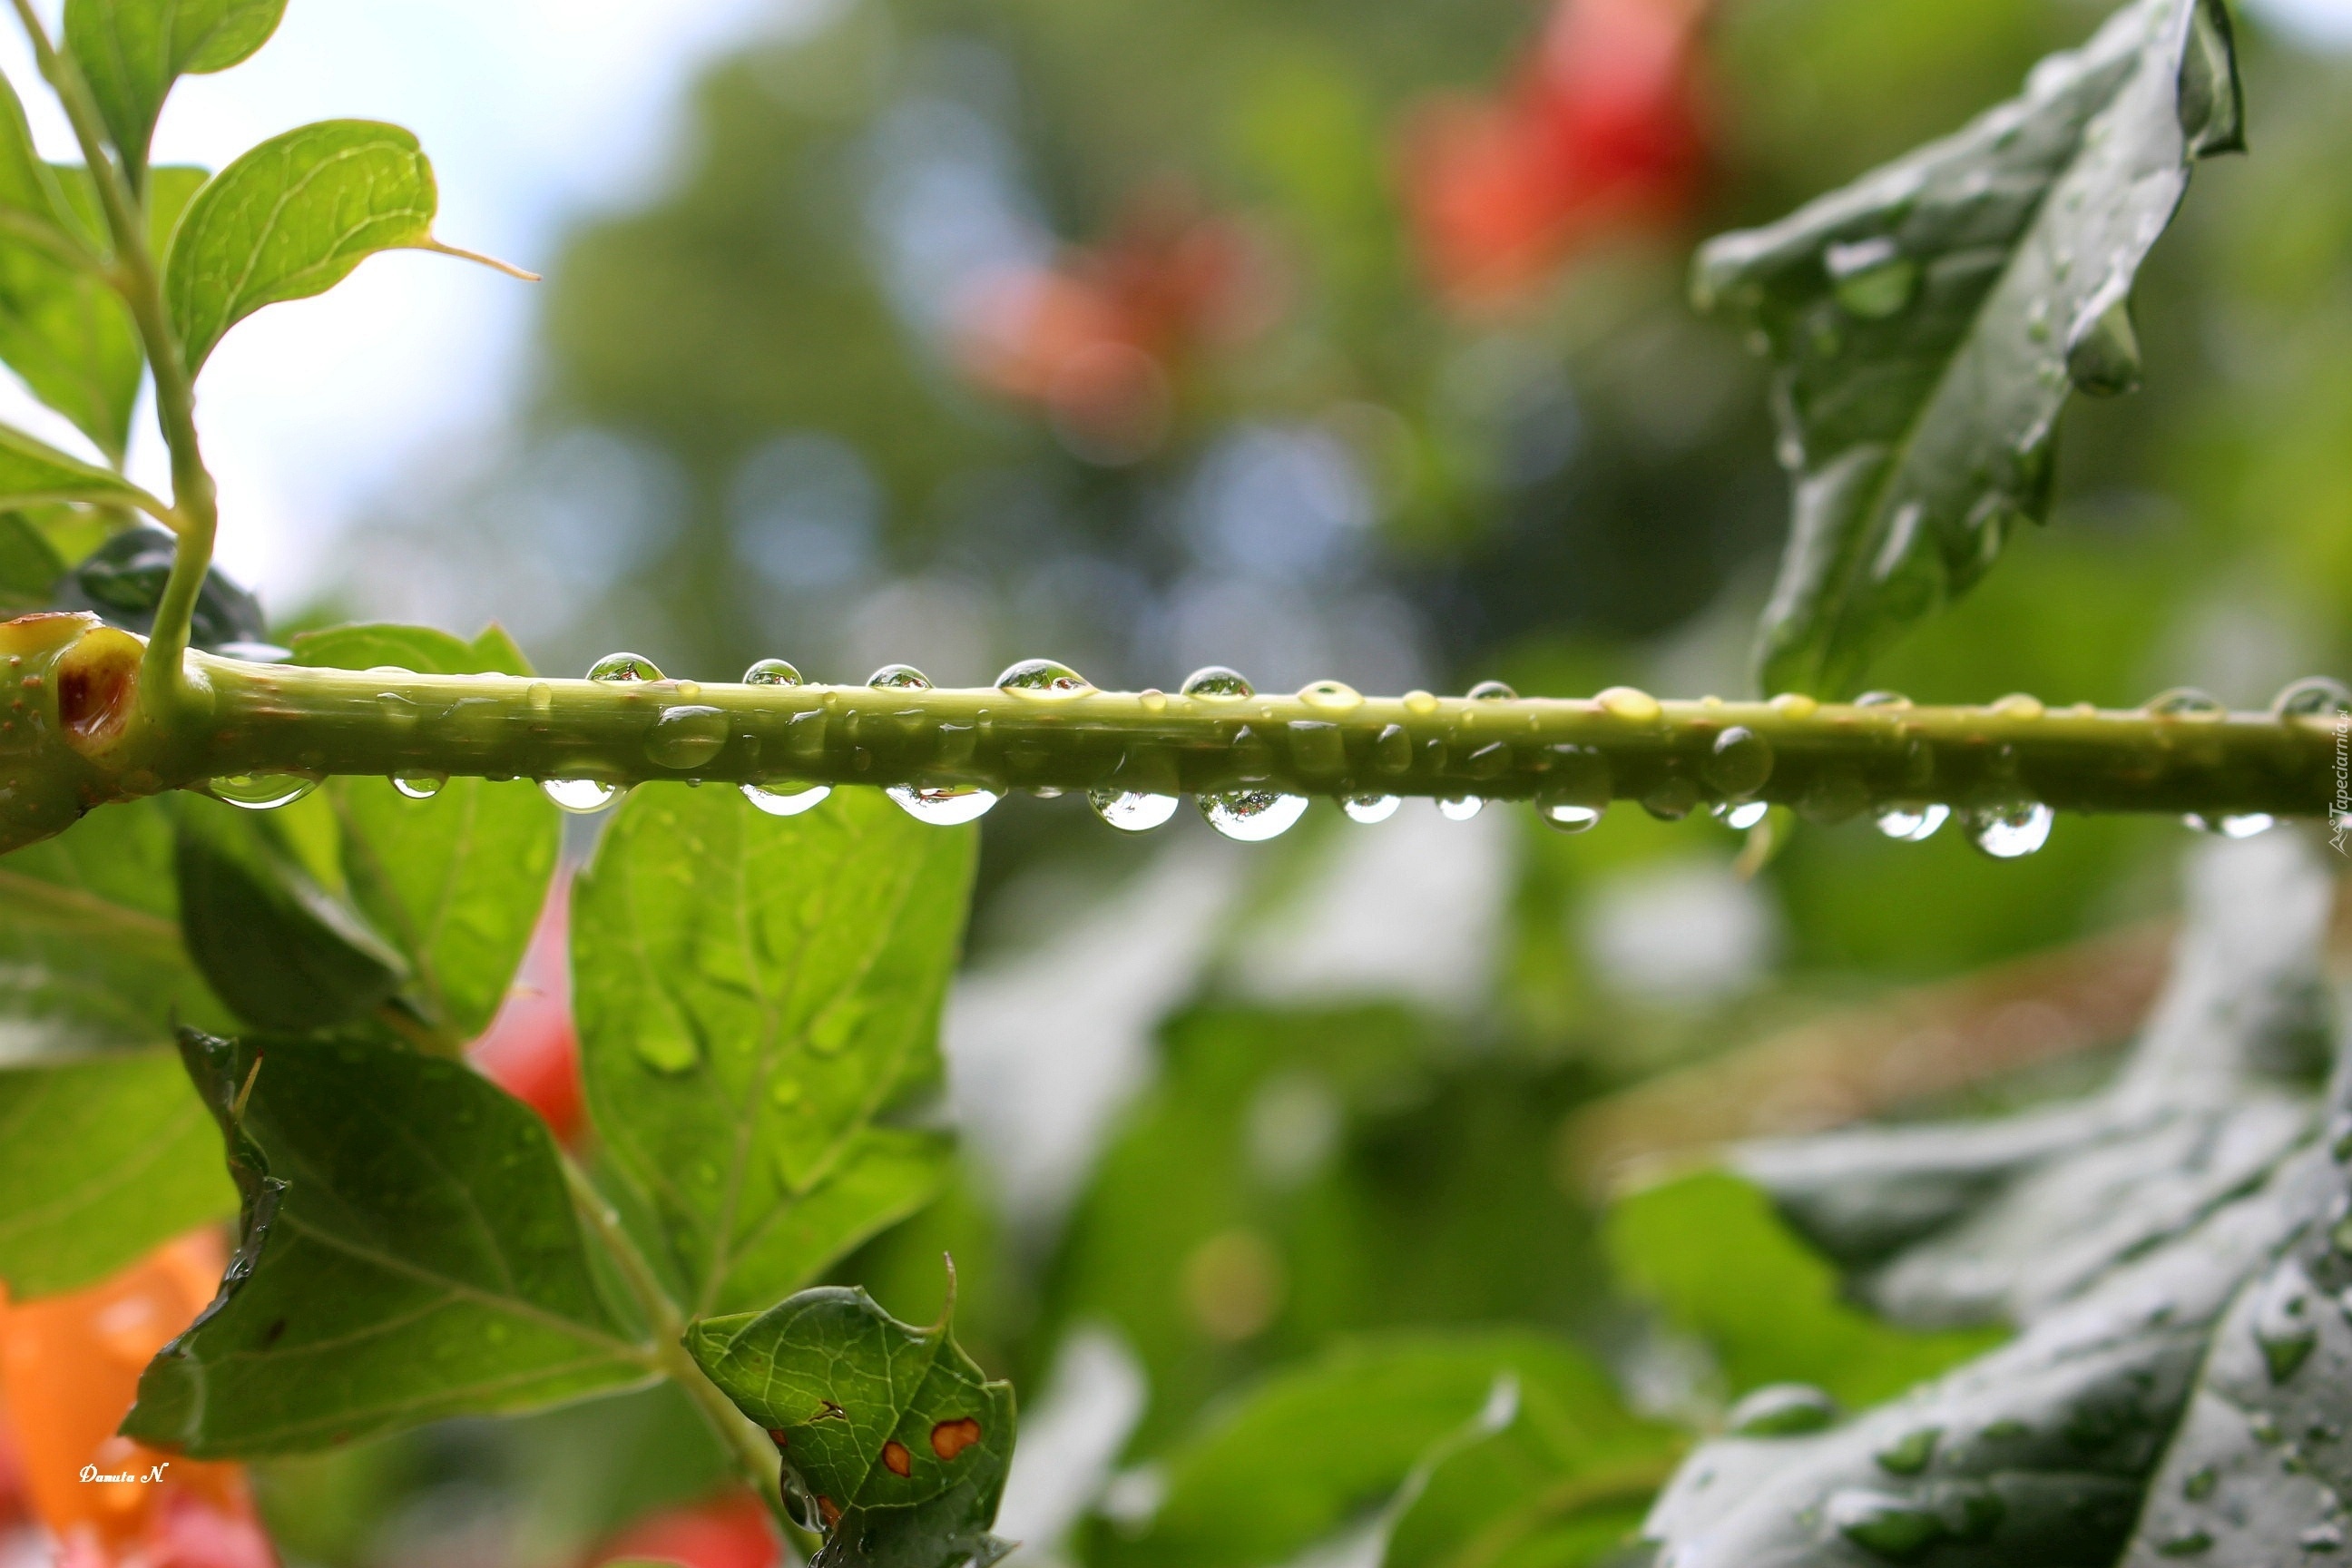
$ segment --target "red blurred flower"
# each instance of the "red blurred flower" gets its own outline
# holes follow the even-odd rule
[[[636,1557],[672,1562],[688,1568],[772,1568],[782,1561],[782,1552],[763,1505],[748,1491],[736,1489],[693,1505],[662,1510],[631,1526],[590,1556],[592,1566]]]
[[[1622,227],[1672,224],[1689,211],[1705,162],[1706,138],[1696,77],[1696,34],[1706,0],[1560,0],[1509,93],[1498,99],[1452,98],[1428,104],[1407,123],[1402,157],[1404,189],[1426,265],[1441,290],[1456,304],[1474,309],[1507,303],[1543,282],[1567,258],[1601,234]]]
[[[274,1568],[277,1558],[254,1514],[241,1466],[178,1458],[115,1434],[132,1402],[140,1373],[157,1350],[190,1323],[214,1294],[226,1258],[220,1233],[210,1228],[168,1244],[107,1280],[76,1292],[16,1304],[0,1301],[0,1408],[14,1441],[24,1508],[60,1542],[59,1568]],[[0,1524],[6,1521],[7,1504],[0,1500]]]
[[[1066,442],[1082,457],[1106,463],[1129,462],[1157,448],[1171,414],[1171,375],[1201,350],[1248,340],[1269,325],[1279,309],[1280,292],[1268,256],[1246,227],[1232,218],[1206,213],[1184,187],[1164,183],[1133,200],[1103,244],[1072,249],[1055,266],[1010,270],[981,282],[965,300],[958,324],[956,353],[968,376],[993,391],[1043,406]]]
[[[540,1113],[560,1142],[570,1143],[581,1129],[584,1116],[578,1046],[571,1003],[568,959],[568,913],[572,868],[567,864],[557,870],[514,983],[490,1024],[468,1048],[468,1058],[478,1070]]]

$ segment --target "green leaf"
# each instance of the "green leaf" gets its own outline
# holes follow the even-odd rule
[[[404,959],[349,904],[320,886],[274,824],[241,808],[194,796],[182,803],[174,858],[186,948],[212,987],[242,1020],[264,1029],[299,1031],[328,1028],[359,1020],[394,994],[409,976]]]
[[[2173,980],[2115,1089],[2080,1106],[1896,1134],[1846,1133],[1753,1152],[1741,1163],[1767,1184],[1786,1182],[1790,1209],[1864,1263],[1867,1288],[1916,1318],[2002,1310],[2022,1330],[2009,1344],[1839,1426],[1818,1403],[1798,1422],[1783,1390],[1732,1413],[1732,1432],[1693,1455],[1643,1530],[1681,1564],[1825,1564],[1925,1556],[1953,1568],[2115,1561],[2144,1517],[2132,1563],[2204,1553],[2225,1534],[2208,1503],[2227,1474],[2237,1554],[2209,1559],[2242,1564],[2301,1560],[2300,1536],[2341,1507],[2291,1481],[2337,1428],[2272,1424],[2305,1408],[2342,1411],[2352,1395],[2333,1356],[2315,1353],[2338,1309],[2317,1292],[2352,1287],[2352,1260],[2336,1250],[2330,1227],[2352,1205],[2336,1135],[2352,1127],[2352,1078],[2340,1068],[2325,1126],[2306,1096],[2285,1142],[2253,1107],[2283,1099],[2310,1048],[2331,886],[2307,847],[2283,835],[2200,854]],[[2252,1340],[2262,1370],[2249,1374],[2243,1341]]]
[[[656,1216],[647,1248],[667,1262],[692,1314],[752,1308],[803,1284],[832,1257],[923,1204],[936,1189],[948,1153],[944,1138],[873,1126],[877,1114],[938,1079],[938,1013],[958,948],[971,872],[974,835],[917,824],[875,790],[841,790],[818,811],[782,820],[749,810],[733,792],[656,784],[633,791],[574,892],[573,975],[586,1097],[605,1150],[600,1175],[629,1189],[623,1208]]]
[[[12,509],[47,501],[86,501],[160,510],[160,503],[112,470],[84,462],[14,428],[0,425],[0,509]]]
[[[1360,1531],[1362,1560],[1427,1563],[1465,1550],[1479,1533],[1516,1520],[1528,1529],[1573,1527],[1605,1513],[1595,1552],[1623,1537],[1680,1445],[1677,1434],[1628,1415],[1603,1373],[1565,1342],[1530,1331],[1404,1332],[1354,1341],[1277,1374],[1230,1404],[1163,1458],[1168,1490],[1148,1523],[1095,1531],[1087,1559],[1103,1568],[1250,1568],[1288,1561]],[[1548,1490],[1562,1495],[1557,1514],[1543,1520],[1533,1497]]]
[[[226,1042],[189,1032],[182,1047],[190,1075],[222,1127],[247,1209],[242,1244],[212,1308],[149,1364],[123,1432],[200,1458],[301,1452],[453,1415],[515,1412],[649,1380],[651,1355],[603,1287],[548,1131],[533,1112],[461,1065],[375,1045]]]
[[[192,374],[232,325],[267,305],[319,295],[337,284],[370,256],[392,248],[429,247],[438,195],[431,168],[413,134],[398,126],[362,121],[330,121],[304,126],[267,141],[239,157],[195,195],[177,227],[165,265],[165,299]]]
[[[64,15],[64,42],[81,68],[109,133],[134,176],[144,167],[155,121],[175,79],[183,74],[206,74],[228,68],[251,56],[268,39],[281,18],[287,0],[68,0]]]
[[[16,1055],[48,1056],[166,1044],[177,1020],[209,1027],[225,1026],[229,1016],[202,979],[183,944],[173,863],[174,830],[170,803],[152,799],[109,805],[87,815],[62,834],[0,858],[0,1013]]]
[[[0,619],[47,606],[65,567],[46,535],[20,512],[0,512]]]
[[[1700,251],[1693,279],[1696,300],[1735,319],[1774,360],[1783,462],[1796,474],[1790,535],[1759,645],[1764,688],[1843,695],[1856,687],[1869,660],[1909,625],[1971,585],[1987,569],[2016,521],[2045,513],[2056,420],[2073,387],[2105,394],[2135,385],[2139,369],[2126,305],[2137,270],[2179,203],[2193,159],[2241,146],[2241,110],[2227,15],[2220,0],[2142,0],[2118,13],[2082,48],[2043,60],[2019,99],[1766,228],[1720,237]]]
[[[38,155],[20,100],[12,84],[0,78],[0,232],[13,240],[53,247],[67,242],[70,232],[62,221],[70,216],[51,170]]]
[[[145,366],[144,353],[127,307],[103,280],[89,271],[68,267],[29,247],[0,239],[0,357],[40,400],[67,417],[111,459],[120,463],[127,447],[131,423]]]
[[[1009,1383],[991,1382],[952,1340],[948,1322],[919,1330],[892,1319],[861,1289],[820,1287],[762,1311],[699,1321],[689,1325],[685,1343],[698,1363],[747,1415],[775,1436],[784,1462],[784,1500],[805,1522],[827,1533],[811,1568],[988,1568],[1014,1545],[990,1536],[1016,1436],[1014,1397]]]
[[[112,533],[79,562],[59,593],[59,607],[93,609],[111,623],[143,634],[150,628],[176,554],[174,537],[161,528],[141,524]],[[214,565],[207,570],[192,616],[191,639],[194,647],[212,650],[232,642],[261,639],[267,624],[257,598]]]
[[[429,800],[410,799],[384,780],[341,778],[326,786],[341,827],[340,862],[357,909],[401,951],[413,973],[406,994],[424,1017],[465,1039],[487,1026],[509,986],[544,900],[561,842],[560,814],[532,784],[464,778],[446,781]],[[471,644],[433,628],[358,624],[300,635],[294,639],[291,663],[347,669],[391,664],[425,674],[530,673],[496,626]]]
[[[234,1213],[236,1194],[221,1173],[215,1134],[174,1055],[164,1051],[143,1051],[67,1063],[0,1070],[0,1284],[16,1300],[77,1289],[112,1273],[169,1237]]]
[[[1860,1404],[1885,1398],[1978,1353],[2006,1337],[1999,1328],[1919,1334],[1883,1324],[1843,1300],[1836,1268],[1809,1252],[1773,1214],[1765,1194],[1733,1174],[1710,1171],[1692,1174],[1634,1193],[1612,1209],[1605,1234],[1615,1271],[1630,1289],[1657,1302],[1676,1327],[1703,1340],[1714,1353],[1732,1395],[1790,1381],[1820,1387],[1842,1402]]]

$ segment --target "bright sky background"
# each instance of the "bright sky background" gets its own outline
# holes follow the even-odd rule
[[[158,127],[155,159],[219,167],[258,140],[309,121],[346,116],[392,120],[415,130],[434,162],[442,196],[436,231],[443,239],[543,271],[568,219],[641,198],[679,154],[683,96],[702,64],[758,31],[780,31],[810,8],[805,0],[292,0],[281,30],[251,62],[218,76],[184,79]],[[373,259],[324,299],[268,309],[230,333],[201,380],[199,422],[223,495],[222,561],[281,610],[331,572],[333,535],[448,432],[497,424],[527,383],[534,287],[447,258],[398,252]],[[17,86],[47,155],[79,162],[70,135],[37,78],[20,34],[0,28],[0,65]],[[79,438],[0,374],[0,415],[84,451]],[[150,416],[141,414],[132,472],[168,494],[168,481]]]
[[[261,138],[314,119],[348,116],[395,120],[419,133],[440,179],[440,237],[542,270],[567,220],[641,198],[679,155],[682,95],[704,63],[757,32],[791,32],[831,10],[837,0],[292,0],[279,34],[252,62],[219,76],[184,79],[170,102],[157,137],[157,160],[219,166]],[[211,361],[201,384],[200,422],[224,500],[223,563],[282,610],[331,574],[334,536],[418,460],[454,446],[448,436],[499,424],[528,384],[533,288],[446,258],[397,252],[373,259],[325,299],[271,308],[235,330]],[[2352,0],[2247,0],[2284,31],[2319,47],[2352,47]],[[20,37],[0,27],[0,66],[18,86],[46,153],[79,161],[62,121],[39,86]],[[78,448],[80,439],[0,374],[0,414]],[[142,412],[132,471],[152,486],[166,488],[160,445]]]

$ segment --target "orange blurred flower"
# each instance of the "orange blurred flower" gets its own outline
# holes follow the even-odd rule
[[[560,1142],[570,1144],[581,1129],[585,1116],[576,1032],[571,1003],[568,962],[568,913],[572,868],[568,863],[558,869],[512,986],[488,1027],[468,1047],[468,1060],[484,1076],[538,1111]]]
[[[220,1233],[209,1228],[169,1243],[110,1279],[79,1291],[13,1305],[0,1297],[0,1412],[12,1436],[28,1511],[60,1542],[59,1568],[273,1568],[277,1559],[253,1511],[241,1465],[189,1460],[150,1448],[115,1433],[134,1398],[139,1374],[157,1350],[190,1323],[214,1295],[226,1258]]]
[[[1402,148],[1402,180],[1424,262],[1440,290],[1454,304],[1475,310],[1505,305],[1536,289],[1580,247],[1614,228],[1672,224],[1689,211],[1705,163],[1706,135],[1697,82],[1696,37],[1706,0],[1560,0],[1508,93],[1499,98],[1453,97],[1428,103],[1407,124]]]
[[[1231,217],[1204,212],[1191,191],[1171,181],[1149,188],[1129,204],[1108,239],[1094,247],[1073,248],[1053,266],[1007,270],[975,286],[960,311],[954,352],[966,374],[982,386],[1044,407],[1066,444],[1080,456],[1104,464],[1133,461],[1159,447],[1172,414],[1172,376],[1200,351],[1246,341],[1269,326],[1279,311],[1282,295],[1269,255],[1247,227]]]
[[[677,1563],[686,1568],[772,1568],[782,1561],[782,1551],[761,1502],[749,1492],[739,1489],[689,1506],[661,1510],[632,1525],[590,1556],[593,1565],[635,1558]]]

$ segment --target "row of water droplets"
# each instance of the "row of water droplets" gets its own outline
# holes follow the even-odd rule
[[[1710,814],[1736,831],[1758,826],[1769,806],[1749,796],[1768,780],[1774,763],[1769,742],[1742,725],[1717,735],[1702,776],[1724,796]],[[1564,832],[1585,832],[1601,820],[1612,787],[1605,759],[1584,748],[1563,748],[1552,782],[1534,802],[1540,819]],[[1256,843],[1280,836],[1305,816],[1308,796],[1268,787],[1247,786],[1200,795],[1197,805],[1213,828],[1229,838]],[[666,766],[691,768],[716,756],[730,736],[724,710],[691,702],[699,689],[681,681],[686,703],[665,708],[645,742],[648,759]],[[1961,810],[1958,818],[1976,847],[1998,859],[2029,856],[2047,843],[2054,816],[2044,803],[2024,801]],[[1003,799],[1003,790],[961,784],[887,785],[888,795],[917,819],[946,826],[975,821]],[[1089,805],[1106,823],[1123,831],[1146,832],[1171,821],[1181,802],[1174,794],[1101,785],[1087,792]],[[994,684],[1010,696],[1045,702],[1085,696],[1097,688],[1065,664],[1035,658],[1008,667]],[[317,788],[317,778],[286,772],[214,777],[207,790],[226,802],[256,810],[289,805]],[[2280,719],[2352,713],[2352,689],[2316,676],[2289,685],[2271,705]],[[1915,844],[1933,837],[1955,814],[1944,803],[1900,802],[1877,809],[1874,824],[1888,837]],[[776,781],[740,784],[745,798],[766,814],[789,817],[814,808],[831,795],[831,784]],[[593,813],[613,805],[624,787],[591,777],[558,777],[541,782],[547,797],[567,812]],[[1180,688],[1181,696],[1213,702],[1238,702],[1257,695],[1244,675],[1212,665],[1193,673]],[[2152,716],[2190,721],[2225,718],[2227,707],[2210,694],[2183,687],[2160,694],[2143,707]],[[586,679],[605,683],[652,683],[665,679],[650,659],[622,651],[595,661]],[[1672,778],[1642,803],[1652,815],[1670,821],[1686,816],[1701,798],[1691,781]],[[1654,697],[1620,686],[1599,694],[1600,706],[1622,720],[1653,722],[1664,711]],[[2189,826],[2237,839],[2253,836],[2274,825],[2266,813],[2184,818]],[[1402,803],[1395,794],[1356,792],[1339,800],[1349,818],[1368,825],[1388,819]],[[1343,683],[1326,679],[1297,694],[1307,706],[1339,714],[1361,705],[1362,696]],[[866,684],[878,689],[929,690],[934,683],[912,666],[892,663],[875,672]],[[745,671],[744,685],[805,685],[797,668],[781,658],[765,658]],[[394,787],[412,799],[431,799],[446,782],[439,773],[410,772],[394,775]],[[1451,820],[1468,820],[1484,809],[1484,798],[1467,793],[1439,798],[1438,810]],[[1993,705],[2006,719],[2038,719],[2046,711],[2038,699],[2018,694]],[[1514,700],[1515,690],[1491,679],[1469,689],[1470,700]],[[1907,709],[1909,699],[1882,690],[1859,697],[1857,707]],[[1409,712],[1434,714],[1440,700],[1418,689],[1402,699]],[[1819,706],[1811,697],[1786,696],[1774,704],[1795,718]],[[1309,726],[1298,737],[1338,742],[1337,732]],[[1147,710],[1167,700],[1156,690],[1140,694]]]

